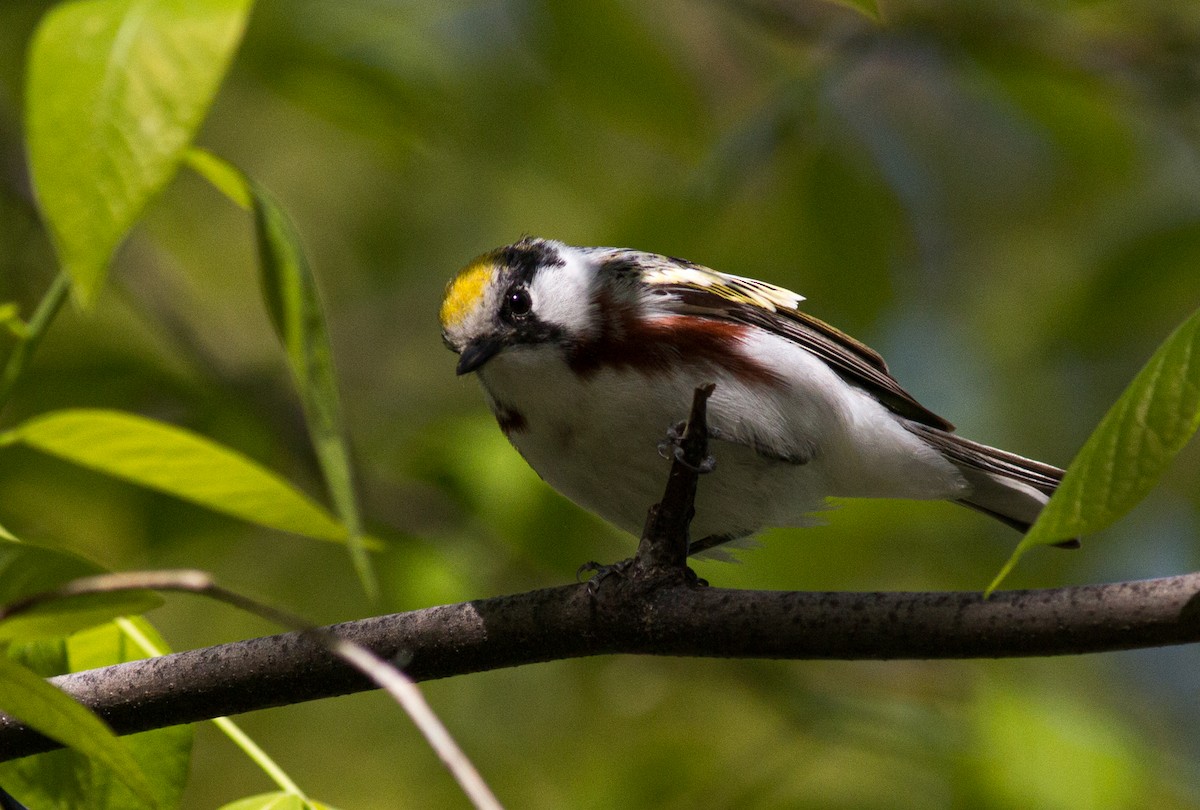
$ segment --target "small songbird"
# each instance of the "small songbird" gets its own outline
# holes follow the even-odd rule
[[[472,260],[448,285],[440,313],[444,341],[459,355],[457,374],[475,373],[502,431],[535,471],[562,494],[628,532],[640,535],[648,508],[662,496],[668,468],[656,450],[672,425],[687,417],[695,387],[715,382],[707,413],[715,471],[699,480],[689,552],[708,552],[767,527],[809,525],[830,496],[952,500],[1026,531],[1063,477],[1058,468],[958,437],[949,422],[922,406],[898,384],[877,352],[797,308],[803,296],[761,281],[722,273],[684,260],[627,249],[570,246],[553,240],[527,238]]]

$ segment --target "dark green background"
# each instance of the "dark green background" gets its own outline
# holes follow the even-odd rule
[[[808,310],[879,348],[904,386],[970,437],[1064,466],[1156,345],[1200,302],[1200,7],[1191,2],[883,2],[883,24],[829,3],[758,0],[427,2],[260,0],[241,51],[198,142],[244,168],[274,192],[296,221],[323,291],[368,524],[393,547],[378,560],[391,611],[569,582],[581,561],[627,557],[634,543],[545,488],[501,437],[472,381],[456,379],[435,315],[445,281],[473,255],[528,234],[664,252],[802,291]],[[424,691],[501,797],[513,807],[1200,807],[1198,655],[1195,648],[1015,662],[871,663],[720,662],[626,657],[555,663],[428,684]],[[249,220],[192,175],[182,174],[118,254],[112,281],[94,312],[61,315],[2,421],[74,405],[122,408],[187,426],[244,451],[319,496],[321,489],[287,373],[258,295]],[[202,566],[229,586],[331,622],[370,613],[342,548],[253,528],[22,450],[0,455],[0,523],[27,539],[65,546],[112,568]],[[799,589],[982,589],[1019,539],[1003,526],[952,505],[849,501],[820,528],[769,532],[740,565],[697,564],[715,585]],[[461,806],[464,801],[400,710],[376,694],[248,715],[243,724],[312,796],[344,808]],[[1038,587],[1180,573],[1197,567],[1200,452],[1190,447],[1143,506],[1077,553],[1040,549],[1023,560],[1008,587]],[[56,270],[28,194],[20,132],[23,49],[46,3],[9,0],[0,5],[0,297],[31,309]],[[208,727],[201,729],[187,807],[208,807],[271,787],[265,777]],[[177,649],[273,632],[274,628],[183,596],[150,616]]]

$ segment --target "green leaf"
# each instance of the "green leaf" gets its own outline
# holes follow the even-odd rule
[[[118,616],[138,614],[159,606],[162,602],[161,598],[149,592],[126,592],[73,597],[49,602],[0,622],[0,642],[21,641],[64,636],[81,629],[106,622]],[[9,605],[31,595],[52,589],[72,579],[103,573],[102,568],[81,557],[62,551],[21,542],[0,531],[0,599],[0,605]]]
[[[61,262],[72,278],[78,301],[92,302],[103,282],[111,255],[152,197],[169,181],[212,101],[244,31],[253,0],[77,0],[59,4],[45,15],[34,36],[28,57],[26,125],[31,173],[37,197]]]
[[[268,312],[283,347],[303,405],[310,434],[335,510],[349,531],[348,544],[356,571],[369,597],[374,601],[378,595],[378,586],[365,548],[345,430],[340,408],[328,329],[314,278],[290,220],[268,192],[251,180],[256,230],[258,237],[262,285]]]
[[[1146,496],[1181,449],[1200,427],[1200,310],[1196,311],[1161,345],[1101,421],[1072,462],[1059,488],[989,588],[988,594],[998,586],[1028,549],[1040,545],[1049,545],[1104,529],[1121,517]]]
[[[94,714],[25,667],[5,655],[0,655],[0,709],[43,734],[68,746],[91,761],[102,766],[136,798],[138,806],[158,806],[155,793],[134,757],[111,730]],[[5,776],[5,785],[25,802],[35,801],[13,781]],[[74,806],[95,806],[89,798],[82,803]],[[35,803],[37,807],[47,806]]]
[[[189,149],[186,159],[190,166],[237,204],[253,209],[260,256],[260,269],[264,298],[270,319],[285,350],[287,361],[303,404],[307,425],[335,510],[349,532],[348,543],[355,569],[370,599],[378,597],[377,581],[368,558],[354,486],[351,461],[339,403],[329,332],[314,277],[291,221],[271,195],[231,164],[203,150]]]
[[[72,750],[62,750],[0,764],[0,783],[31,807],[68,809],[75,808],[127,808],[135,803],[134,797],[108,768]],[[116,624],[108,624],[55,642],[27,645],[14,651],[22,660],[45,676],[90,669],[146,657]],[[187,780],[193,734],[191,726],[183,725],[127,736],[120,743],[139,765],[159,806],[177,808]],[[142,619],[126,619],[136,626],[137,632],[155,640],[162,649],[167,649],[149,623]]]
[[[254,204],[248,179],[238,168],[210,152],[193,146],[184,153],[184,161],[191,169],[202,176],[219,191],[238,206],[248,211],[252,209]]]
[[[116,411],[83,409],[58,411],[37,417],[0,436],[0,444],[18,442],[77,464],[261,525],[322,540],[346,541],[348,531],[322,507],[270,471],[240,453],[186,430],[131,414]]]

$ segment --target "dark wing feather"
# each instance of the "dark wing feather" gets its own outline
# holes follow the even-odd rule
[[[892,411],[910,420],[946,431],[954,431],[952,424],[923,406],[892,377],[883,358],[872,349],[828,324],[791,307],[776,306],[771,310],[750,301],[735,299],[722,293],[720,288],[667,283],[658,287],[667,295],[666,309],[680,313],[720,319],[759,327],[792,341],[826,362],[847,382],[868,391]]]

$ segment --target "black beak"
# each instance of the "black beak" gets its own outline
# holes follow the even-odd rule
[[[481,367],[503,348],[503,344],[497,337],[484,337],[471,342],[462,350],[456,369],[457,376],[475,371]]]

